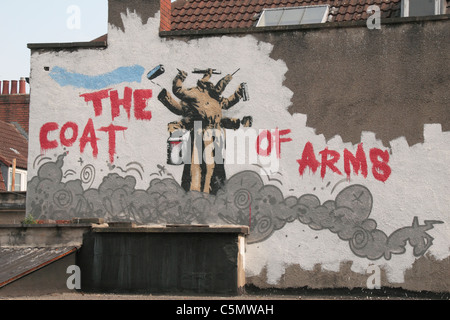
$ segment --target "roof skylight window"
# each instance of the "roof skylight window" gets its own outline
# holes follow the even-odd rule
[[[445,0],[402,0],[402,17],[423,16],[429,16],[434,15],[445,14]]]
[[[310,24],[317,23],[322,23],[326,22],[329,11],[329,5],[317,5],[313,6],[287,7],[279,8],[263,9],[260,17],[255,27],[279,26],[288,25]]]

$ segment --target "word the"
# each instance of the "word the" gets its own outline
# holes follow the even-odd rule
[[[336,164],[341,157],[339,152],[326,148],[318,153],[321,155],[321,161],[317,160],[312,143],[307,141],[303,150],[301,159],[297,160],[299,167],[300,176],[302,177],[307,167],[314,173],[315,173],[320,165],[321,169],[321,177],[324,178],[328,169],[337,174],[342,175],[342,173],[336,166]],[[344,167],[344,171],[349,179],[353,168],[353,173],[357,176],[360,172],[365,179],[368,174],[368,165],[365,152],[362,143],[359,144],[355,155],[346,149],[343,151]],[[391,169],[388,164],[389,160],[389,154],[387,150],[384,151],[377,148],[372,148],[369,152],[369,157],[372,164],[372,173],[375,179],[384,182],[388,179],[391,173]]]

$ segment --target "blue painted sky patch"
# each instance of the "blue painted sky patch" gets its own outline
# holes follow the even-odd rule
[[[106,88],[107,87],[125,82],[136,82],[140,83],[143,75],[145,71],[144,67],[137,65],[132,66],[120,67],[111,72],[95,76],[86,75],[77,73],[70,72],[63,68],[57,66],[53,67],[49,76],[61,86],[73,86],[79,88],[90,89],[94,90]]]

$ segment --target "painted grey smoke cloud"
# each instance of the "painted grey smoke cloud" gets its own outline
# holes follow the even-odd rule
[[[328,230],[344,241],[348,241],[350,248],[355,255],[373,260],[381,258],[390,259],[393,254],[401,254],[405,252],[407,243],[411,244],[415,256],[423,255],[432,244],[433,238],[425,232],[441,221],[424,221],[424,225],[420,225],[416,216],[412,225],[398,229],[389,236],[377,228],[377,222],[369,217],[372,211],[373,199],[369,190],[361,185],[351,185],[342,190],[334,200],[329,200],[322,203],[314,194],[284,197],[278,186],[266,185],[258,174],[252,171],[243,171],[229,178],[221,190],[215,195],[192,191],[187,192],[171,177],[163,177],[164,170],[160,170],[157,178],[152,179],[146,190],[136,189],[136,177],[129,175],[123,176],[112,172],[105,176],[98,188],[90,188],[95,172],[94,166],[84,166],[79,179],[62,182],[63,176],[64,155],[60,155],[55,162],[50,161],[40,166],[38,173],[28,184],[27,204],[31,214],[38,219],[64,219],[90,217],[101,217],[109,221],[131,220],[139,224],[233,224],[246,225],[250,227],[249,243],[262,242],[287,224],[297,220],[315,230]]]

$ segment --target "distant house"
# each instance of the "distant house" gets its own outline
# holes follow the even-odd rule
[[[0,120],[0,181],[0,191],[26,191],[27,181],[27,168],[28,146],[28,141],[14,124],[8,123]],[[13,177],[13,171],[15,176]]]
[[[27,170],[28,142],[25,136],[21,133],[22,129],[17,125],[0,120],[0,224],[11,223],[18,223],[23,220],[25,213],[25,204],[27,185]]]
[[[346,1],[338,0],[256,0],[245,1],[197,0],[191,1],[179,0],[172,3],[171,20],[166,25],[162,19],[162,29],[168,31],[226,29],[234,29],[302,24],[358,21],[367,20],[370,15],[367,9],[374,4],[380,9],[380,18],[382,19],[443,14],[447,13],[450,2],[443,0],[424,1],[406,0],[374,0],[370,1],[364,0],[350,0]],[[307,7],[313,10],[308,11],[302,10]],[[285,16],[281,16],[281,11],[285,12]]]
[[[26,191],[27,179],[28,135],[29,109],[30,96],[26,93],[25,82],[25,77],[19,81],[14,81],[3,80],[2,85],[0,99],[0,191]],[[13,170],[15,175],[13,180]]]
[[[19,81],[15,80],[10,81],[6,80],[0,81],[0,120],[6,122],[15,124],[22,134],[27,138],[29,125],[29,116],[30,94],[26,92],[26,82],[25,78],[21,78]]]

